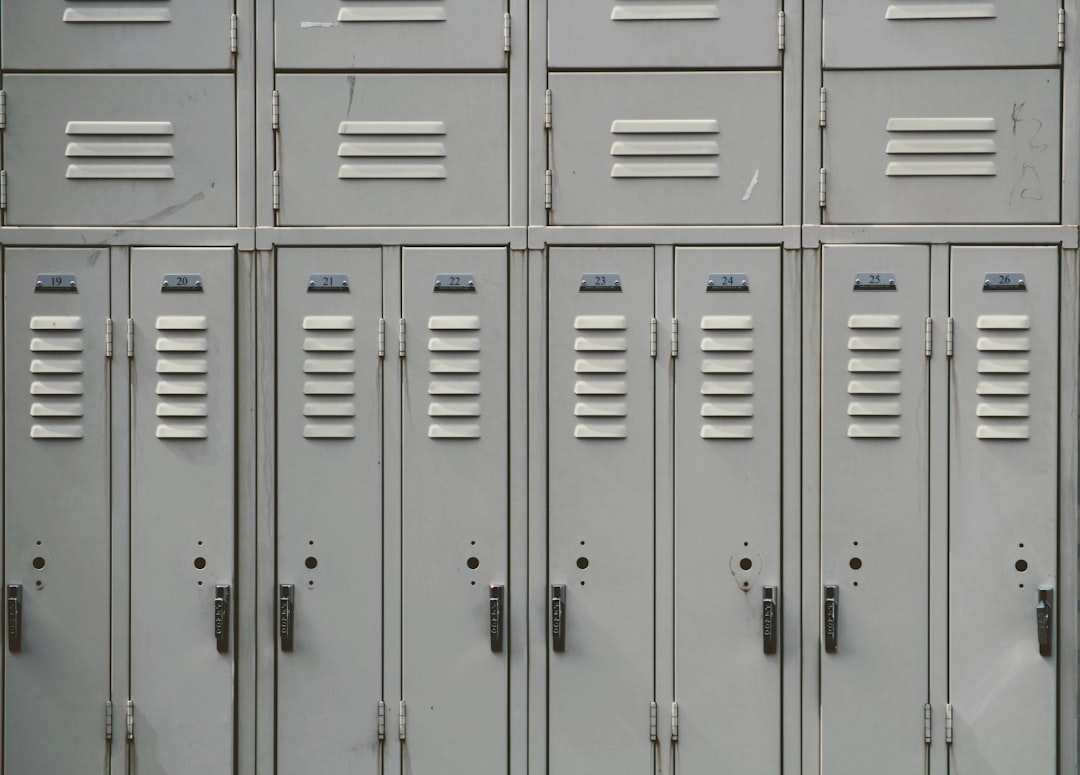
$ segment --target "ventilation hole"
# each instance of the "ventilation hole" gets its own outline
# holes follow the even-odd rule
[[[467,561],[467,567],[472,570],[476,570],[480,563],[478,557],[470,557]]]
[[[35,569],[40,570],[44,568],[46,563],[43,557],[37,556],[32,560],[32,564]]]
[[[749,558],[745,557],[740,560],[739,565],[742,570],[746,571],[750,570],[753,566],[753,561]]]
[[[207,563],[204,557],[196,557],[193,564],[195,568],[201,570],[205,568]]]
[[[313,556],[308,556],[305,561],[305,566],[309,569],[314,569],[318,566],[318,562],[317,558]]]
[[[1015,567],[1018,572],[1025,572],[1028,568],[1028,564],[1024,559],[1020,559],[1015,562]]]
[[[576,564],[578,568],[583,570],[589,568],[589,561],[587,557],[582,556],[582,557],[577,558]]]
[[[858,570],[862,568],[862,563],[861,559],[857,557],[853,557],[849,562],[850,568],[854,570]]]

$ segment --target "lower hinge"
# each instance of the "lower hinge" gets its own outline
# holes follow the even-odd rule
[[[111,741],[113,737],[113,704],[111,700],[107,700],[105,706],[105,737],[106,741]]]
[[[406,704],[404,700],[399,701],[399,724],[398,735],[400,741],[406,741]]]
[[[7,174],[6,170],[0,170],[0,210],[6,209],[7,205]]]
[[[398,334],[398,351],[399,357],[405,357],[406,353],[406,324],[404,319],[399,319]]]
[[[819,95],[819,127],[826,127],[827,123],[827,94],[826,87],[822,86]]]
[[[925,323],[925,357],[931,357],[933,352],[932,337],[933,321],[931,317],[927,317]]]
[[[1058,10],[1058,49],[1065,49],[1065,41],[1066,29],[1065,24],[1066,14],[1065,10],[1062,8]]]
[[[650,740],[655,743],[658,739],[658,728],[657,705],[655,701],[650,702]]]
[[[671,742],[678,742],[679,728],[679,713],[678,704],[677,701],[672,703],[671,710]]]
[[[272,118],[272,129],[276,131],[280,130],[280,91],[275,89],[272,93],[271,118]]]
[[[377,735],[379,741],[385,741],[386,723],[386,710],[384,701],[380,700],[377,707]]]
[[[510,13],[504,13],[503,38],[503,47],[504,53],[510,53],[511,49],[511,23],[512,21]]]
[[[277,212],[280,208],[280,171],[274,169],[273,173],[272,188],[272,209]]]
[[[824,167],[819,170],[819,207],[826,208],[827,198],[827,173]]]
[[[105,358],[113,358],[113,346],[114,342],[113,327],[113,321],[111,318],[107,318],[105,322]]]
[[[679,324],[677,318],[673,318],[671,322],[671,358],[677,358],[679,354],[679,343],[678,339],[679,333]]]
[[[128,700],[126,704],[126,738],[129,742],[134,739],[134,701]]]
[[[384,318],[380,318],[378,324],[378,333],[377,337],[378,351],[378,358],[385,358],[385,348],[386,344],[385,333],[385,324],[386,322]]]
[[[135,354],[135,328],[133,319],[128,318],[126,322],[126,333],[125,337],[126,341],[126,353],[128,358],[133,358]]]
[[[6,129],[6,91],[1,89],[0,90],[0,130]]]
[[[924,744],[930,744],[932,739],[932,706],[927,702],[924,706]]]
[[[654,358],[657,356],[658,348],[658,322],[655,317],[650,319],[650,356]]]
[[[552,170],[549,169],[545,171],[544,196],[545,209],[551,210],[553,205],[553,181]]]
[[[782,10],[778,12],[778,51],[784,51],[786,46],[786,21],[785,12]]]
[[[238,50],[238,17],[235,13],[230,16],[230,53],[236,54]]]
[[[951,704],[947,704],[945,710],[946,710],[945,725],[945,741],[947,745],[951,745],[953,742],[953,709]]]
[[[953,357],[954,347],[954,319],[950,316],[946,322],[946,357]]]

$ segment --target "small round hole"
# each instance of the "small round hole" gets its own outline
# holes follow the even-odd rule
[[[197,543],[197,545],[201,546],[203,545],[203,541],[202,540],[198,540]]]
[[[746,571],[750,570],[753,566],[753,561],[749,558],[745,557],[740,560],[739,566],[742,570]]]
[[[40,540],[38,540],[34,543],[38,546],[42,545],[42,541]]]
[[[314,581],[310,579],[308,583],[309,587],[313,587],[314,585]]]
[[[46,563],[43,557],[38,556],[32,560],[32,564],[35,569],[40,570],[44,568]]]
[[[309,540],[308,544],[314,546],[314,542],[313,540]]]
[[[202,586],[203,585],[203,581],[201,580],[200,579],[197,583],[198,586]]]
[[[582,540],[580,541],[580,545],[584,546],[586,541]]]
[[[318,566],[318,562],[317,558],[313,556],[306,557],[305,564],[306,568],[310,569],[314,569]]]
[[[1019,543],[1018,546],[1023,549],[1024,545],[1023,543]]]
[[[859,542],[857,541],[853,541],[853,545],[856,546],[860,545],[859,544]]]
[[[854,570],[858,570],[862,568],[862,563],[861,559],[857,557],[853,557],[849,562],[850,568]]]
[[[853,581],[853,586],[857,587],[858,586],[858,582],[856,580],[854,583]]]
[[[1015,567],[1018,572],[1025,572],[1028,568],[1028,564],[1024,559],[1020,559],[1015,562]]]
[[[589,561],[587,557],[582,556],[582,557],[577,558],[576,564],[578,568],[583,570],[589,568]]]
[[[201,557],[196,557],[193,564],[195,568],[201,570],[205,568],[207,563],[205,558]]]
[[[36,588],[40,589],[44,587],[44,582],[39,579],[40,580],[36,580],[35,584]]]
[[[1019,584],[1019,588],[1023,589],[1024,588],[1024,584],[1020,583],[1022,584]]]
[[[743,543],[744,547],[748,547],[748,542],[744,541]]]
[[[467,561],[467,567],[472,570],[476,570],[480,563],[478,558],[474,557],[470,557]]]
[[[476,585],[476,584],[475,580],[474,580],[469,583],[474,586]]]
[[[749,582],[743,582],[742,586],[745,588],[748,588],[749,586]]]
[[[580,583],[581,586],[584,586],[586,582],[583,579]]]
[[[475,546],[476,545],[476,541],[471,539],[470,544],[471,545]]]

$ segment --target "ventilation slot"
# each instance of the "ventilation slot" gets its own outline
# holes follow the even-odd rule
[[[719,178],[719,165],[718,122],[710,119],[690,120],[615,120],[610,130],[615,139],[609,151],[614,160],[610,173],[612,178]]]
[[[852,315],[848,321],[849,334],[848,345],[849,396],[848,413],[849,417],[848,434],[849,438],[878,439],[895,439],[901,436],[901,318],[897,315]]]
[[[445,179],[447,175],[444,163],[429,160],[446,158],[445,142],[431,139],[446,136],[446,124],[441,121],[346,121],[339,125],[339,136],[363,138],[341,142],[338,149],[338,157],[345,160],[339,167],[339,179]]]
[[[430,422],[428,432],[429,438],[447,440],[476,439],[480,438],[480,323],[479,316],[460,315],[456,316],[431,316],[428,321],[429,381],[428,385]]]
[[[987,440],[1027,440],[1030,436],[1030,390],[1031,350],[1030,318],[1026,315],[984,315],[977,318],[978,337],[976,342],[978,371],[976,413],[977,419],[976,438]]]
[[[83,390],[84,357],[83,320],[76,316],[36,316],[31,318],[30,327],[32,332],[30,346],[32,356],[30,368],[32,377],[30,389],[31,399],[30,414],[32,418],[30,437],[39,440],[77,440],[83,438]]]
[[[701,349],[704,353],[702,369],[704,377],[701,388],[702,402],[700,413],[702,417],[701,438],[711,440],[744,440],[753,438],[753,349],[753,320],[751,316],[704,316],[701,321]]]
[[[338,22],[355,23],[410,22],[445,22],[447,18],[443,0],[370,0],[345,0],[345,6],[340,9],[337,18]]]
[[[708,0],[618,0],[613,8],[610,18],[615,21],[667,21],[690,20],[717,20],[721,17],[718,3]]]
[[[64,23],[95,23],[118,24],[167,23],[173,19],[168,4],[169,0],[111,0],[107,4],[97,3],[69,2],[70,7],[66,8],[62,17]]]
[[[157,333],[155,342],[157,383],[156,392],[158,398],[155,412],[158,419],[156,437],[160,439],[183,440],[208,439],[209,414],[208,389],[209,373],[207,317],[197,315],[158,316],[155,325]]]
[[[972,2],[968,0],[938,0],[934,3],[923,0],[897,0],[887,7],[885,19],[897,21],[986,19],[997,18],[996,7],[993,2]]]
[[[575,335],[574,348],[578,356],[574,362],[574,370],[577,375],[574,388],[576,399],[574,407],[575,424],[574,437],[581,439],[622,439],[627,437],[627,346],[627,317],[619,315],[583,315],[575,318]]]
[[[355,437],[355,358],[356,342],[354,317],[345,315],[304,316],[302,323],[304,332],[303,345],[304,398],[303,405],[303,436],[308,439],[351,439]]]
[[[997,122],[992,118],[890,118],[886,130],[893,135],[887,143],[886,153],[890,158],[886,168],[886,175],[895,177],[924,176],[961,177],[995,176],[997,171],[995,163],[996,147],[994,136]]]
[[[158,138],[173,136],[174,132],[172,123],[167,121],[72,121],[67,123],[66,134],[72,139],[66,146],[66,157],[73,160],[67,167],[66,178],[73,179],[110,180],[123,179],[138,180],[157,179],[173,179],[175,175],[172,165],[161,160],[174,157],[173,143]]]

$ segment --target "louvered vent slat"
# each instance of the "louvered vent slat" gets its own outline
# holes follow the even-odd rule
[[[428,415],[430,419],[428,430],[428,438],[448,440],[480,439],[481,393],[479,353],[481,349],[481,320],[476,315],[440,315],[428,317],[429,379],[427,389],[429,396]]]
[[[700,437],[707,440],[748,440],[754,437],[754,406],[753,401],[754,385],[752,375],[754,366],[752,353],[754,349],[753,318],[748,315],[711,315],[701,318],[700,350],[707,355],[702,360],[702,372],[705,377],[700,391],[703,397],[699,413],[703,417]]]
[[[81,399],[84,389],[82,376],[84,372],[83,355],[85,345],[82,333],[83,319],[77,316],[33,316],[29,326],[33,333],[30,343],[30,351],[35,354],[31,361],[30,370],[35,377],[30,386],[32,399],[29,412],[33,420],[30,433],[31,438],[41,440],[75,440],[83,438],[83,427],[81,419],[85,414]]]
[[[303,317],[302,328],[306,333],[301,344],[305,355],[301,368],[308,377],[303,384],[305,399],[302,406],[304,438],[314,440],[349,439],[355,438],[355,402],[351,399],[355,394],[356,359],[349,354],[356,350],[355,318],[348,315],[315,315]]]
[[[1026,315],[984,315],[977,318],[976,324],[979,334],[976,339],[976,370],[983,377],[976,382],[976,394],[981,398],[976,403],[976,437],[985,440],[1025,440],[1030,438],[1030,392],[1031,352],[1030,317]]]
[[[901,319],[899,315],[856,314],[849,316],[848,327],[851,332],[848,341],[849,360],[848,370],[851,377],[847,387],[850,398],[848,405],[848,437],[864,439],[895,439],[900,437],[901,395],[902,348]]]
[[[621,439],[627,437],[628,403],[625,399],[627,392],[627,381],[624,376],[628,370],[627,347],[627,317],[620,315],[580,315],[575,318],[574,350],[580,355],[574,361],[574,371],[579,377],[574,384],[574,392],[578,399],[574,404],[574,437],[580,439]]]
[[[199,440],[209,438],[210,416],[208,396],[209,392],[210,361],[207,355],[209,348],[208,317],[200,315],[163,315],[156,318],[155,327],[158,333],[155,339],[156,362],[155,371],[158,376],[154,392],[159,397],[154,411],[157,418],[156,438],[172,440]]]

